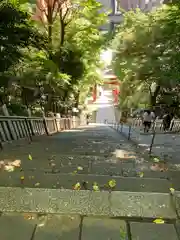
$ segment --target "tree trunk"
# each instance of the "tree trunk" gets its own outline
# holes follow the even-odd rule
[[[60,46],[63,46],[65,37],[65,26],[64,22],[60,17]]]
[[[52,27],[53,21],[52,10],[50,6],[49,5],[47,10],[48,12],[48,20],[47,18],[48,22],[48,37],[49,51],[49,59],[53,58],[52,57]]]
[[[75,96],[75,107],[78,108],[79,104],[80,91],[78,91],[78,92]]]

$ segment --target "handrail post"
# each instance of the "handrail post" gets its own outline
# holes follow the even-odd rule
[[[46,118],[44,116],[43,121],[43,122],[46,134],[49,135],[49,133],[47,125]]]
[[[55,116],[54,120],[55,124],[56,132],[60,132],[58,130],[57,118]]]
[[[121,122],[121,128],[120,132],[122,133],[123,129],[123,122]]]
[[[128,140],[130,140],[131,130],[132,126],[131,128],[131,125],[129,125],[128,138]]]
[[[155,133],[155,128],[153,126],[153,134],[150,146],[149,150],[149,154],[153,153],[152,152],[152,148],[154,143],[156,132]]]
[[[32,141],[31,131],[30,131],[28,122],[27,118],[25,118],[25,122],[27,129],[27,130],[29,137],[30,141]]]

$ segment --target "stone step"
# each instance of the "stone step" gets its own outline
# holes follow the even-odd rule
[[[96,216],[113,217],[136,221],[140,220],[153,221],[153,219],[162,218],[166,223],[175,222],[177,216],[173,205],[172,204],[172,197],[166,193],[126,192],[115,191],[110,193],[106,192],[82,191],[56,189],[25,188],[11,187],[0,187],[0,197],[1,201],[0,208],[0,212],[12,212],[21,213],[26,212],[50,214],[69,214],[67,215],[76,214],[86,216]]]
[[[175,228],[173,224],[162,224],[144,223],[130,222],[130,228],[131,236],[131,240],[152,240],[177,240],[179,239],[176,232]]]
[[[129,222],[122,220],[118,219],[114,219],[106,217],[85,217],[78,215],[45,214],[23,213],[8,213],[6,212],[1,215],[0,220],[0,233],[1,239],[6,240],[10,240],[14,239],[21,240],[29,239],[38,240],[55,240],[59,239],[76,240],[97,240],[102,239],[125,240],[145,240],[143,239],[152,240],[178,240],[177,234],[173,224],[158,224],[143,222]]]
[[[11,173],[5,172],[0,173],[0,186],[13,187],[45,188],[64,189],[73,189],[74,185],[79,182],[81,185],[81,189],[92,190],[95,181],[101,190],[106,191],[110,190],[108,186],[109,181],[113,179],[116,181],[116,185],[113,191],[120,191],[143,192],[150,192],[169,193],[172,186],[170,181],[164,179],[132,177],[127,178],[125,177],[110,176],[106,175],[82,174],[69,174],[57,173],[57,174],[38,172],[40,171],[30,171],[18,172],[16,171]],[[24,180],[20,179],[24,176]]]

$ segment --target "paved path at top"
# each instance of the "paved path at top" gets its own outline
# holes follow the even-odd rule
[[[94,103],[99,105],[96,116],[96,123],[104,123],[105,119],[106,120],[109,122],[115,122],[115,118],[113,102],[112,91],[105,90],[96,102],[97,103]]]

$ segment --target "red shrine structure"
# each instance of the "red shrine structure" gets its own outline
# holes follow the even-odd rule
[[[118,79],[115,75],[110,72],[112,71],[107,71],[106,73],[105,71],[104,78],[104,86],[109,85],[112,90],[112,91],[114,98],[114,103],[117,104],[118,104],[118,96],[120,93],[120,83]],[[97,98],[97,85],[95,85],[93,89],[93,102],[95,102]]]

